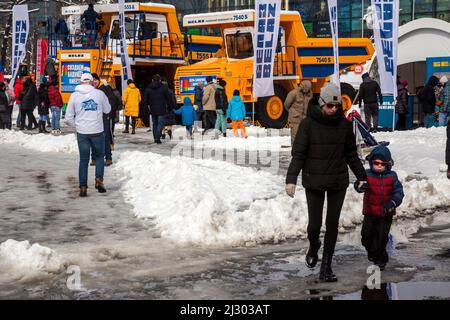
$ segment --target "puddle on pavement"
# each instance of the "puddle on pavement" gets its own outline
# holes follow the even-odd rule
[[[382,283],[379,289],[369,289],[366,285],[362,290],[353,293],[335,296],[333,300],[450,300],[450,283],[446,282],[402,282],[398,283]]]

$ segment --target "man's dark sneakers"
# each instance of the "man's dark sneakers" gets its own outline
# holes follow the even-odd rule
[[[306,264],[308,268],[314,268],[316,265],[318,261],[318,252],[320,248],[321,244],[320,239],[317,243],[313,244],[310,243],[310,246],[306,255]]]
[[[106,190],[103,183],[103,179],[99,178],[95,178],[95,187],[98,191],[100,193],[106,193]]]
[[[80,189],[79,196],[82,197],[87,197],[87,187],[80,187]]]
[[[96,161],[95,160],[91,160],[90,166],[95,166],[96,165]]]
[[[109,159],[105,160],[104,166],[105,165],[107,167],[111,166],[113,163],[114,162],[110,159]]]

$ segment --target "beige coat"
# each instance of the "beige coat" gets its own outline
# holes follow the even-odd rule
[[[309,102],[313,95],[311,91],[312,86],[310,80],[303,80],[298,88],[292,90],[288,94],[284,104],[285,109],[289,112],[288,120],[290,124],[299,124],[306,116]],[[305,94],[301,91],[308,92]]]
[[[209,83],[204,89],[202,103],[203,101],[203,109],[206,111],[215,111],[216,109],[215,97],[216,85],[213,83]]]

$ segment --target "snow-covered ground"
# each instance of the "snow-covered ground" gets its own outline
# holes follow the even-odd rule
[[[78,147],[75,134],[70,134],[55,136],[48,134],[28,134],[18,131],[0,130],[0,144],[8,144],[22,147],[28,149],[44,152],[78,153]]]
[[[0,225],[3,237],[0,241],[1,297],[50,297],[55,292],[67,293],[64,266],[79,265],[82,271],[82,286],[88,291],[69,296],[73,298],[209,298],[254,298],[253,293],[264,298],[304,298],[305,289],[318,288],[310,278],[315,271],[307,270],[303,262],[308,243],[301,241],[282,241],[305,236],[308,217],[304,192],[300,182],[294,200],[284,194],[284,176],[258,166],[243,166],[228,162],[175,156],[173,144],[150,145],[151,134],[139,128],[136,136],[122,135],[116,130],[117,150],[114,154],[114,166],[106,169],[107,194],[97,194],[91,184],[86,200],[77,197],[77,151],[75,135],[57,136],[0,131],[0,173],[4,182],[0,187],[2,221]],[[450,184],[443,171],[445,146],[445,129],[436,129],[376,134],[376,139],[390,141],[396,169],[404,185],[406,197],[398,212],[397,222],[392,230],[397,242],[406,242],[409,235],[436,218],[435,208],[449,206]],[[341,281],[333,287],[336,292],[358,289],[367,278],[358,229],[361,223],[362,196],[349,187],[341,218],[341,233],[336,254],[336,269]],[[448,265],[437,258],[430,262],[430,256],[440,254],[445,245],[412,239],[406,256],[398,249],[393,259],[405,263],[394,267],[404,268],[382,276],[384,281],[408,281],[411,274],[432,267],[446,276]],[[36,272],[61,281],[36,283],[32,292],[23,290],[12,279],[36,279]],[[448,216],[445,212],[439,215],[439,224],[449,224]],[[289,149],[280,148],[280,156],[289,157]],[[28,239],[29,243],[7,239]],[[50,158],[46,152],[59,152]],[[257,141],[265,138],[252,134]],[[213,142],[234,140],[230,137]],[[32,150],[24,154],[22,147]],[[90,167],[90,183],[94,169]],[[416,248],[420,244],[425,246],[424,250]],[[282,133],[281,139],[290,138]],[[33,242],[49,248],[41,248]]]
[[[160,230],[161,236],[178,243],[204,245],[236,246],[285,240],[305,235],[308,220],[304,191],[299,182],[295,199],[286,196],[284,190],[284,177],[251,167],[245,167],[226,162],[177,156],[175,151],[171,156],[161,155],[152,152],[124,151],[119,153],[119,160],[115,166],[116,173],[123,176],[122,190],[136,217],[149,220]],[[444,128],[431,128],[412,131],[377,133],[375,138],[388,141],[395,164],[393,168],[398,174],[404,186],[405,196],[403,203],[399,209],[397,217],[411,218],[425,214],[434,208],[448,206],[450,202],[450,182],[445,175],[444,157],[446,136]],[[291,143],[285,132],[268,137],[264,128],[249,128],[249,139],[237,139],[232,137],[196,142],[193,148],[265,150],[283,152],[280,146]],[[0,144],[8,143],[40,151],[53,152],[78,152],[74,133],[57,137],[42,134],[28,135],[20,132],[0,131]],[[362,197],[349,186],[341,217],[341,231],[360,225],[362,218]]]
[[[294,201],[284,194],[284,177],[267,173],[218,161],[162,156],[151,153],[133,152],[122,154],[116,169],[124,172],[127,180],[123,188],[128,202],[133,205],[136,217],[152,219],[161,230],[162,236],[181,243],[190,242],[200,245],[241,245],[281,240],[306,235],[307,220],[306,199],[301,186],[297,186],[297,194]],[[389,141],[395,163],[394,167],[403,183],[405,195],[403,203],[399,209],[397,217],[411,218],[426,214],[426,210],[450,205],[450,183],[442,169],[444,162],[445,128],[434,128],[413,131],[377,134],[377,139]],[[341,218],[341,231],[359,225],[362,221],[362,196],[349,187]],[[234,138],[224,138],[212,142],[217,144]],[[401,240],[407,240],[399,235]]]

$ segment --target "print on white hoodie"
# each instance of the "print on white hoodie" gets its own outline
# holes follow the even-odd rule
[[[79,85],[75,88],[75,92],[70,97],[66,111],[66,121],[71,127],[75,126],[77,133],[84,134],[96,134],[104,131],[103,120],[103,113],[107,114],[112,110],[106,95],[101,91],[90,85]]]

